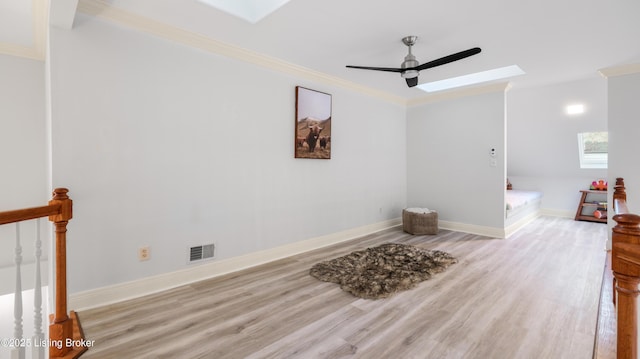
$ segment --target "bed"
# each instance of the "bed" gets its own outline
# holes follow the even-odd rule
[[[505,227],[514,226],[519,228],[539,215],[540,206],[543,193],[538,191],[526,190],[507,190],[505,198],[506,206],[506,214]]]

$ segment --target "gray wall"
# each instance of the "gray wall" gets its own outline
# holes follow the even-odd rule
[[[640,213],[640,142],[637,138],[640,134],[640,101],[637,100],[640,93],[640,73],[609,77],[608,81],[609,119],[609,183],[615,183],[615,178],[622,176],[625,180],[629,210],[634,213]]]
[[[408,187],[407,200],[409,206],[424,207],[437,210],[440,220],[500,229],[504,228],[505,128],[505,103],[504,86],[500,91],[478,94],[410,107],[407,114],[407,175]],[[490,153],[491,148],[496,148],[496,166],[492,168]]]
[[[579,190],[588,188],[593,180],[607,178],[607,169],[580,169],[578,153],[577,134],[581,132],[607,131],[607,110],[606,79],[594,73],[594,78],[585,80],[540,87],[520,89],[514,88],[507,93],[507,175],[515,188],[537,190],[544,192],[541,208],[565,215],[574,215],[580,196]],[[586,110],[582,115],[570,116],[565,113],[565,106],[575,103],[584,103]]]
[[[70,293],[116,284],[185,268],[188,246],[216,242],[218,259],[228,258],[399,217],[406,202],[406,108],[331,85],[315,83],[240,61],[197,50],[80,15],[72,31],[52,29],[51,42],[53,145],[53,183],[70,187],[74,201],[73,240],[69,245]],[[333,94],[332,160],[293,159],[295,92],[296,84]],[[143,244],[151,246],[151,261],[138,262],[136,249]]]
[[[2,175],[0,175],[0,188],[4,189],[0,203],[0,210],[9,210],[29,206],[39,206],[50,199],[46,182],[47,172],[47,147],[45,93],[45,81],[44,64],[39,61],[24,59],[0,54],[0,116],[1,120],[0,141],[0,153],[2,157]]]
[[[1,159],[0,184],[2,191],[0,203],[0,211],[44,205],[51,199],[47,179],[48,157],[45,109],[45,77],[44,64],[39,61],[24,59],[0,54],[0,121],[0,155]],[[14,267],[15,253],[15,225],[0,226],[0,278],[4,278],[0,284],[0,294],[12,292],[15,287],[15,271]],[[32,221],[21,224],[22,239],[21,244],[22,248],[24,288],[30,288],[33,284],[32,269],[29,264],[33,262],[35,257],[35,223]],[[42,259],[48,258],[48,245],[46,232],[43,225],[42,234],[43,243]],[[43,283],[47,282],[46,270],[43,265]]]

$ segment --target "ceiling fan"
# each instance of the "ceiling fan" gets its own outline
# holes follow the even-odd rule
[[[408,48],[408,52],[399,68],[374,67],[360,66],[355,66],[347,65],[346,67],[350,68],[371,70],[391,72],[398,72],[405,79],[408,86],[413,87],[418,84],[418,77],[419,71],[453,62],[482,52],[480,48],[476,47],[449,55],[420,65],[411,51],[412,47],[417,40],[417,36],[407,36],[402,39],[402,41]]]

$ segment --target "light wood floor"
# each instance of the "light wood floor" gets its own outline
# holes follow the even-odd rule
[[[607,225],[552,217],[541,217],[507,239],[495,239],[443,230],[436,236],[412,236],[399,229],[392,229],[346,243],[295,256],[262,266],[147,297],[78,313],[88,340],[95,340],[95,345],[82,358],[456,358],[592,358],[604,259]],[[385,242],[397,242],[446,251],[459,258],[459,263],[413,289],[382,300],[358,299],[340,290],[337,285],[319,281],[307,274],[314,263]]]

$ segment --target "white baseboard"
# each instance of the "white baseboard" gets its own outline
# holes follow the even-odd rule
[[[439,220],[438,222],[439,228],[460,232],[468,233],[490,237],[495,238],[505,238],[505,228],[490,227],[468,224],[456,222],[452,222]]]
[[[542,215],[569,218],[573,218],[574,214],[570,211],[542,209],[539,211],[528,215],[522,218],[510,225],[504,228],[481,226],[455,222],[444,221],[440,220],[439,223],[439,227],[445,229],[455,231],[481,235],[494,238],[501,238],[503,239],[508,237],[537,218]]]
[[[69,308],[76,311],[99,307],[163,291],[184,285],[252,267],[301,253],[350,240],[397,226],[401,224],[401,218],[389,220],[301,241],[274,248],[225,259],[212,261],[208,263],[181,270],[109,286],[94,289],[69,295]]]
[[[526,225],[533,221],[541,215],[541,211],[537,211],[532,213],[531,213],[508,226],[504,229],[505,233],[505,238],[507,238]]]
[[[552,209],[546,208],[542,208],[541,207],[540,212],[541,215],[557,217],[566,218],[575,218],[575,211],[568,210]]]
[[[565,218],[573,219],[576,213],[570,210],[548,209],[542,208],[538,211],[530,214],[520,219],[516,222],[509,226],[505,228],[505,238],[510,236],[517,231],[537,218],[541,216],[547,216]]]
[[[99,307],[159,292],[195,282],[215,277],[266,263],[291,256],[353,239],[401,225],[401,218],[389,220],[301,241],[278,247],[220,260],[214,260],[205,264],[191,267],[181,270],[109,286],[94,289],[69,295],[69,308],[78,311]],[[481,235],[494,238],[506,238],[539,216],[544,215],[573,218],[573,214],[568,211],[542,209],[539,214],[535,213],[522,219],[506,228],[488,227],[440,220],[438,224],[440,228],[455,231]]]

